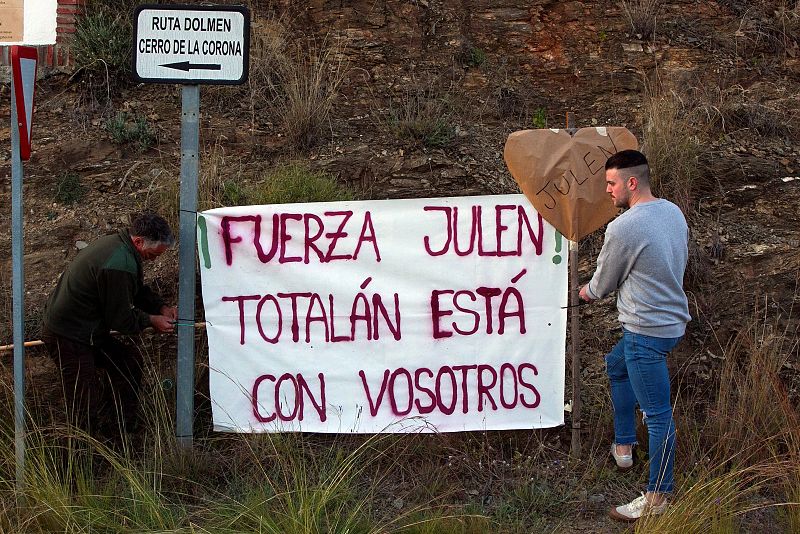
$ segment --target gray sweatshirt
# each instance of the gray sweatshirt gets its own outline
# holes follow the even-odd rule
[[[629,331],[654,337],[667,338],[679,337],[684,334],[686,324],[690,319],[687,297],[683,290],[683,279],[688,257],[688,226],[681,211],[675,204],[663,199],[648,202],[638,203],[618,217],[608,225],[603,246],[597,261],[597,268],[588,286],[589,296],[594,299],[605,297],[618,288],[617,305],[620,323]]]

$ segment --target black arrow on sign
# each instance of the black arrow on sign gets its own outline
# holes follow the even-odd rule
[[[187,72],[191,69],[204,70],[221,70],[221,64],[208,64],[190,63],[188,60],[183,62],[179,62],[167,64],[159,65],[163,67],[170,68]]]

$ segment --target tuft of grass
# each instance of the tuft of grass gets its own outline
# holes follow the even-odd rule
[[[667,197],[678,205],[689,219],[693,211],[693,187],[700,174],[699,158],[703,153],[708,124],[698,119],[698,109],[682,95],[674,91],[663,90],[657,86],[648,85],[646,89],[642,150],[647,156],[651,172],[651,187],[656,195]]]
[[[247,191],[237,182],[228,180],[222,182],[221,189],[221,198],[223,205],[228,206],[244,205],[247,201]]]
[[[133,144],[142,152],[146,151],[156,143],[157,139],[156,133],[149,124],[146,117],[140,114],[130,114],[126,112],[119,112],[107,120],[105,126],[107,131],[111,136],[115,143],[122,145]]]
[[[341,201],[353,199],[353,193],[349,189],[338,184],[333,177],[325,173],[312,171],[302,165],[292,164],[275,169],[267,175],[262,183],[251,188],[246,195],[251,204],[273,204]]]
[[[339,89],[347,73],[347,62],[342,51],[343,44],[339,41],[332,43],[326,38],[321,45],[296,45],[283,52],[276,60],[277,81],[273,82],[272,89],[275,96],[278,117],[283,131],[293,147],[299,150],[306,150],[318,144],[324,136]]]
[[[798,350],[798,340],[775,322],[770,322],[765,314],[759,318],[757,314],[746,327],[741,329],[725,349],[714,420],[716,424],[715,437],[719,451],[724,457],[733,456],[742,449],[743,444],[759,444],[759,448],[754,457],[745,458],[749,462],[768,459],[783,451],[795,451],[800,459],[800,417],[791,403],[780,373],[790,354]],[[766,310],[768,302],[755,308]]]
[[[92,108],[108,105],[114,95],[130,79],[130,49],[132,37],[132,23],[131,16],[134,6],[141,2],[134,0],[94,0],[87,3],[85,11],[78,20],[75,32],[70,43],[70,52],[75,64],[75,76],[80,79],[81,87],[80,100]]]
[[[487,53],[482,49],[472,45],[466,45],[462,50],[460,55],[461,63],[468,67],[479,67],[486,63],[487,59]]]
[[[71,45],[71,52],[77,68],[103,75],[119,72],[128,68],[130,49],[131,32],[130,13],[119,11],[115,12],[107,8],[101,7],[97,9],[91,9],[79,19]]]
[[[248,204],[239,176],[231,177],[225,175],[225,171],[231,167],[230,160],[226,158],[225,151],[223,147],[223,138],[219,137],[209,149],[203,151],[200,158],[198,183],[197,206],[197,212],[224,206]],[[145,208],[153,209],[166,219],[172,229],[177,231],[179,223],[180,193],[180,176],[175,176],[164,183],[153,197],[148,197],[145,202]]]
[[[648,39],[654,34],[656,26],[656,18],[662,4],[662,0],[622,0],[621,3],[626,16],[631,26],[632,33],[641,39]]]
[[[452,107],[449,96],[440,94],[433,88],[414,88],[392,98],[389,103],[388,115],[383,120],[387,129],[398,138],[414,141],[431,148],[442,148],[450,145],[455,138],[456,133]]]
[[[334,177],[323,172],[313,171],[300,164],[290,164],[277,167],[257,180],[248,180],[239,173],[233,176],[225,173],[231,166],[220,140],[201,155],[200,174],[198,181],[198,212],[218,207],[242,205],[340,201],[354,199],[354,192],[347,187],[339,184]],[[164,184],[153,197],[146,200],[144,208],[153,209],[162,215],[175,230],[179,223],[180,182],[179,177],[175,177]]]
[[[663,515],[645,516],[635,523],[635,532],[663,534],[678,532],[702,534],[724,534],[737,531],[737,519],[746,513],[765,505],[753,506],[753,499],[768,488],[776,480],[780,478],[780,471],[787,467],[787,463],[774,460],[757,466],[727,470],[723,465],[696,473],[698,478],[689,488],[683,491],[678,499],[671,503]]]
[[[768,54],[796,55],[800,41],[800,4],[791,0],[759,0],[746,2],[730,2],[729,6],[740,18],[734,36],[735,49],[738,56],[758,61],[766,60]]]
[[[204,89],[204,101],[223,113],[242,108],[247,111],[252,132],[258,130],[262,124],[276,122],[279,117],[273,117],[281,84],[279,75],[281,63],[286,61],[286,51],[289,46],[289,31],[286,27],[288,22],[279,17],[256,8],[251,10],[249,73],[247,82],[240,86],[223,86],[211,85]]]
[[[86,189],[83,185],[79,174],[72,171],[67,171],[59,176],[57,183],[57,189],[54,198],[56,202],[67,205],[71,205],[79,202],[85,197]]]
[[[543,129],[547,128],[548,123],[547,119],[546,110],[543,108],[537,108],[533,113],[532,120],[532,124],[535,129]]]

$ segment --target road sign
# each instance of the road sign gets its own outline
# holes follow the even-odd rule
[[[15,87],[15,103],[17,114],[17,126],[19,130],[20,144],[20,158],[27,161],[30,157],[31,145],[31,131],[33,115],[33,106],[38,56],[36,48],[23,46],[11,46],[11,59],[13,80]]]
[[[145,5],[136,8],[134,15],[134,45],[133,56],[134,76],[139,81],[149,83],[214,84],[236,85],[244,83],[248,77],[249,57],[249,36],[250,16],[246,7],[240,6]]]

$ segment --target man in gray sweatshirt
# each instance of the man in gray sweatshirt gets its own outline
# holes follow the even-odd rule
[[[661,513],[667,508],[667,495],[673,491],[674,438],[675,430],[670,399],[670,387],[666,356],[684,335],[686,324],[690,319],[687,298],[683,290],[683,278],[688,258],[688,228],[681,210],[671,202],[654,197],[650,188],[648,163],[644,155],[634,150],[626,150],[611,156],[605,165],[607,189],[616,207],[628,209],[608,225],[595,272],[590,282],[580,289],[580,297],[588,302],[604,297],[617,290],[617,304],[623,337],[605,357],[614,411],[615,442],[611,445],[611,453],[620,469],[632,467],[632,446],[636,443],[635,406],[639,405],[648,428],[650,471],[647,493],[627,504],[613,508],[609,513],[614,519],[634,521],[643,515]]]

